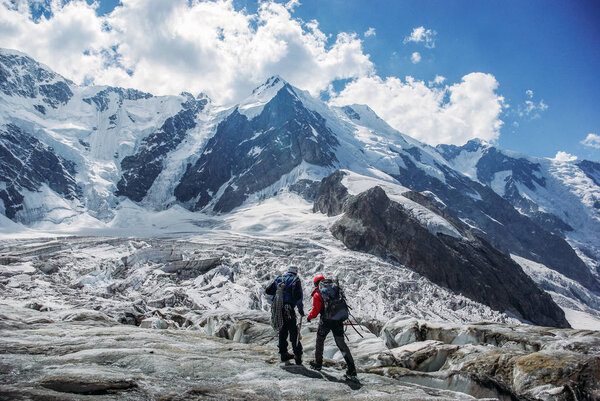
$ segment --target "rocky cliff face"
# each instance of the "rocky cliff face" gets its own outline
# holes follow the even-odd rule
[[[440,145],[436,147],[452,167],[489,188],[506,200],[523,215],[527,216],[541,228],[557,236],[567,240],[597,277],[600,266],[597,261],[600,254],[600,246],[597,239],[600,235],[600,179],[598,163],[587,161],[565,162],[544,158],[538,158],[503,150],[485,142],[474,140],[460,147],[452,145]],[[573,261],[562,260],[563,265],[573,264]],[[555,247],[548,247],[550,252]],[[547,265],[547,261],[539,261]],[[553,258],[559,255],[551,254]]]
[[[377,186],[355,196],[349,195],[341,182],[344,173],[337,172],[323,180],[315,204],[315,209],[328,215],[343,213],[331,228],[332,234],[351,249],[388,257],[413,269],[436,283],[500,311],[507,311],[522,319],[541,325],[560,327],[569,327],[563,312],[548,295],[539,289],[514,261],[491,246],[487,241],[477,238],[465,229],[461,228],[462,239],[440,233],[434,235],[417,220],[400,204],[391,200],[382,188]]]
[[[506,200],[489,187],[481,184],[444,166],[438,166],[444,173],[444,181],[429,175],[423,170],[418,168],[412,159],[402,154],[401,156],[407,168],[400,169],[398,174],[394,175],[401,184],[417,192],[431,192],[446,205],[448,213],[474,227],[475,232],[502,251],[519,255],[546,265],[581,283],[593,291],[600,291],[600,284],[574,250],[563,238],[546,230],[525,215],[521,213]]]
[[[73,95],[73,93],[70,87],[73,83],[41,65],[34,60],[25,56],[21,53],[13,51],[5,51],[0,54],[0,91],[6,95],[11,96],[18,96],[40,100],[35,106],[38,111],[44,114],[46,107],[56,108],[67,103]]]
[[[80,197],[82,191],[78,187],[74,177],[76,172],[73,163],[55,155],[52,149],[16,126],[11,124],[0,128],[0,199],[3,203],[3,214],[10,218],[15,218],[17,212],[24,209],[25,193],[36,193],[42,185],[46,185],[52,190],[70,200]]]
[[[174,193],[178,200],[190,204],[193,210],[203,209],[211,200],[216,199],[213,210],[219,212],[227,212],[242,204],[248,196],[270,186],[303,162],[319,166],[330,166],[337,160],[332,150],[338,143],[335,136],[327,126],[325,120],[317,113],[308,110],[298,98],[292,87],[286,83],[282,83],[277,93],[265,106],[259,115],[251,119],[236,110],[220,123],[215,134],[208,142],[201,156],[194,165],[189,165]]]
[[[196,127],[196,116],[199,111],[203,110],[207,103],[207,99],[196,100],[192,96],[188,101],[182,104],[183,109],[174,116],[167,119],[160,129],[144,138],[135,154],[125,157],[121,162],[122,175],[117,185],[117,195],[122,195],[139,202],[144,198],[157,177],[162,172],[164,161],[168,153],[175,149],[183,140],[190,129]]]

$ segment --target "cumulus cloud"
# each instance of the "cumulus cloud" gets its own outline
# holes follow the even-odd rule
[[[411,62],[414,64],[416,64],[420,62],[421,60],[421,56],[419,52],[413,52],[411,56]]]
[[[410,78],[379,78],[358,34],[342,32],[332,37],[321,30],[318,21],[305,21],[292,15],[300,3],[296,0],[284,3],[260,2],[256,12],[235,8],[233,0],[125,0],[110,13],[100,16],[96,14],[97,2],[89,4],[85,1],[35,0],[36,6],[32,8],[32,0],[0,0],[0,46],[24,51],[63,75],[79,83],[115,85],[140,89],[156,94],[174,94],[186,90],[194,93],[207,92],[217,103],[230,104],[240,101],[269,76],[279,74],[295,85],[316,95],[325,90],[330,90],[334,104],[366,103],[399,130],[429,143],[462,143],[474,137],[490,140],[497,138],[502,122],[499,117],[504,105],[502,97],[496,93],[498,83],[492,75],[480,73],[467,74],[459,83],[444,85],[445,78],[437,75],[432,84]],[[424,43],[429,49],[435,46],[435,31],[418,26],[404,42]],[[340,93],[331,93],[332,81],[351,80]],[[375,28],[365,31],[364,37],[375,36]]]
[[[583,139],[580,143],[587,147],[595,148],[596,149],[600,149],[600,135],[598,135],[594,133],[589,133],[584,140]]]
[[[555,160],[561,162],[570,162],[574,161],[578,159],[578,157],[576,156],[563,151],[558,151],[554,159]]]
[[[402,132],[422,141],[433,145],[441,143],[463,144],[470,139],[477,138],[492,141],[498,138],[503,121],[499,118],[505,104],[503,97],[496,93],[498,83],[493,75],[478,72],[465,75],[459,83],[443,87],[428,87],[425,82],[407,76],[404,80],[394,77],[382,78],[375,76],[358,78],[351,82],[338,94],[332,98],[331,103],[337,105],[360,103],[367,104],[392,126]]]
[[[424,28],[425,27],[421,26],[413,29],[410,35],[404,38],[403,43],[406,44],[410,42],[419,43],[423,42],[426,48],[435,48],[435,39],[437,35],[437,32],[433,30]]]
[[[53,0],[48,5],[51,11],[34,22],[27,0],[0,0],[0,46],[23,51],[65,76],[79,83],[109,84],[137,88],[157,94],[171,94],[183,91],[206,92],[218,102],[229,103],[238,101],[269,76],[279,73],[293,84],[316,95],[327,88],[333,80],[363,77],[373,74],[374,67],[356,34],[341,32],[332,41],[320,30],[317,21],[304,22],[291,14],[299,2],[293,0],[285,4],[261,2],[255,15],[235,8],[232,0],[222,0],[202,2],[195,0],[126,0],[107,15],[98,16],[95,10],[97,3],[88,4],[84,1],[73,1],[65,4],[60,0]]]

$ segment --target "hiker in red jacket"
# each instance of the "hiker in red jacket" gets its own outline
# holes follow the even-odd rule
[[[325,279],[323,275],[319,275],[314,278],[314,283],[315,287],[312,293],[313,301],[312,309],[307,319],[308,322],[316,318],[320,313],[321,315],[317,333],[315,351],[315,360],[310,362],[310,366],[316,370],[321,370],[323,359],[324,343],[327,336],[331,330],[336,344],[342,354],[347,364],[346,378],[350,380],[357,380],[356,376],[357,374],[353,358],[350,352],[349,348],[344,339],[344,331],[343,320],[332,320],[324,317],[323,297],[319,288],[319,283]]]

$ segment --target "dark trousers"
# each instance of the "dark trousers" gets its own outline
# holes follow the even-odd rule
[[[279,332],[279,353],[283,355],[287,353],[288,347],[287,339],[289,334],[289,339],[291,343],[293,351],[296,356],[302,355],[303,351],[302,345],[298,339],[298,332],[296,316],[294,309],[289,305],[284,305],[284,314],[283,312],[284,323]]]
[[[315,361],[318,366],[322,366],[324,346],[325,340],[330,331],[333,333],[334,339],[336,344],[343,356],[347,366],[347,374],[352,375],[356,375],[356,369],[354,361],[349,348],[344,339],[344,329],[343,322],[329,321],[321,320],[318,327],[315,351]]]

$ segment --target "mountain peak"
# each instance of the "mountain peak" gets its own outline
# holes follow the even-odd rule
[[[269,77],[264,83],[255,88],[252,92],[253,95],[262,92],[271,88],[276,87],[280,88],[289,83],[280,76],[278,75],[272,75],[274,76]]]
[[[287,87],[290,92],[296,97],[298,96],[293,91],[293,87],[286,81],[276,74],[267,79],[264,83],[253,90],[251,95],[238,105],[238,111],[251,119],[260,114],[265,104],[267,104],[272,98],[276,96],[279,91]]]

